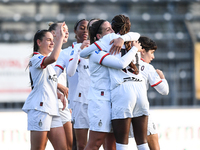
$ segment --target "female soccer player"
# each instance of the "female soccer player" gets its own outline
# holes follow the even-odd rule
[[[104,53],[105,49],[101,49],[99,46],[105,37],[109,43],[112,38],[108,39],[112,36],[116,38],[116,34],[112,33],[113,31],[111,27],[110,23],[104,20],[100,20],[92,24],[89,31],[90,35],[90,39],[91,43],[95,42],[90,47],[85,49],[81,52],[81,56],[86,57],[90,55],[91,85],[88,96],[89,102],[89,106],[88,113],[90,121],[90,132],[89,141],[87,145],[86,149],[97,149],[111,129],[111,125],[110,121],[111,117],[109,114],[111,113],[110,92],[110,80],[108,70],[108,68],[100,65],[100,64],[108,66],[114,68],[118,69],[122,69],[128,65],[137,51],[137,48],[129,50],[129,54],[127,58],[123,59],[121,57],[117,58],[113,56],[109,56],[109,54],[105,52]],[[135,34],[137,35],[135,40],[139,39],[139,34]],[[140,49],[140,45],[136,42],[138,49]],[[94,41],[100,39],[99,45],[98,43]],[[93,53],[91,49],[94,49]],[[121,58],[124,61],[120,61]]]
[[[63,111],[62,108],[62,104],[60,100],[59,103],[59,111],[62,121],[65,132],[67,146],[68,148],[68,150],[70,150],[72,149],[73,139],[72,127],[71,118],[71,113],[68,107],[68,103],[67,102],[66,107]],[[58,88],[66,97],[67,99],[68,92],[68,88],[66,86],[66,82],[65,84],[66,78],[66,73],[62,73],[62,76],[59,76],[58,81],[61,81],[59,82],[58,83]],[[61,23],[55,23],[51,22],[50,24],[49,22],[49,29],[48,29],[52,34],[54,38],[55,39],[56,35],[56,31],[60,29],[58,28]],[[63,44],[67,42],[69,34],[67,25],[66,24],[63,28],[63,30],[65,34],[65,36],[63,40]],[[56,43],[56,42],[54,39],[54,43]]]
[[[23,106],[22,110],[26,112],[28,116],[28,130],[32,131],[30,132],[31,140],[31,150],[44,150],[46,146],[47,138],[49,139],[55,149],[63,150],[67,149],[66,140],[64,130],[59,113],[58,106],[58,97],[64,102],[63,110],[65,106],[64,97],[62,94],[57,93],[57,78],[56,73],[52,65],[57,59],[60,53],[62,44],[65,34],[63,30],[65,23],[60,24],[56,33],[56,37],[55,39],[56,43],[54,46],[54,42],[53,36],[50,31],[46,30],[40,30],[35,33],[34,40],[34,50],[33,57],[30,59],[29,66],[30,77],[32,90],[25,102],[24,106]]]
[[[89,41],[87,40],[88,36],[87,26],[88,22],[86,19],[81,19],[75,24],[74,29],[75,37],[77,41],[72,44],[73,45],[65,49],[61,52],[56,64],[55,68],[58,76],[64,69],[65,67],[67,71],[67,69],[69,64],[70,56],[71,54],[82,46],[82,43],[89,45]],[[75,130],[75,136],[73,136],[77,138],[72,141],[77,142],[77,148],[80,149],[84,149],[85,146],[87,142],[87,132],[89,126],[87,127],[82,130],[81,124],[78,121],[81,121],[76,117],[77,115],[77,110],[74,110],[74,108],[76,109],[74,102],[76,103],[78,95],[77,97],[76,93],[78,81],[78,73],[76,69],[73,76],[68,76],[67,74],[68,85],[69,89],[69,93],[68,98],[70,107],[72,110],[73,125]]]
[[[139,42],[140,42],[142,47],[141,56],[140,69],[141,67],[141,73],[143,76],[144,77],[147,88],[148,89],[150,83],[150,86],[155,88],[160,94],[164,95],[168,95],[169,91],[169,88],[168,83],[162,71],[158,69],[156,69],[150,64],[153,59],[155,59],[154,54],[157,48],[157,46],[155,42],[149,38],[144,36],[143,36],[139,38]],[[151,120],[151,115],[149,115],[148,123],[148,127],[147,138],[148,144],[150,148],[150,150],[160,150],[160,148],[158,140],[158,134],[154,123],[152,119]]]

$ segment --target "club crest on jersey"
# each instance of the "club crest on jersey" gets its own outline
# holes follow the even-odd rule
[[[73,49],[70,55],[73,55],[74,54],[74,50]]]
[[[141,67],[141,71],[143,71],[145,67],[144,65],[142,66]]]
[[[38,58],[41,59],[45,56],[40,55]]]
[[[98,54],[100,54],[98,53],[102,50],[96,50],[95,53]]]

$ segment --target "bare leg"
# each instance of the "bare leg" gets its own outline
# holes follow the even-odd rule
[[[88,129],[75,129],[76,140],[77,144],[77,150],[84,150],[85,146],[86,148],[87,141]]]
[[[132,118],[132,122],[134,135],[137,145],[141,145],[142,144],[147,143],[147,128],[148,116],[142,116],[138,117]]]
[[[107,133],[107,135],[104,141],[103,148],[104,146],[104,150],[116,150],[116,141],[114,135],[114,133]]]
[[[63,126],[61,127],[51,128],[47,135],[55,150],[66,150],[67,148],[65,133]]]
[[[100,147],[103,143],[105,139],[107,134],[106,132],[102,132],[90,131],[89,136],[89,140],[85,149],[83,150],[99,150]]]
[[[150,150],[160,150],[160,148],[158,140],[158,134],[152,134],[147,136],[147,140]]]
[[[30,133],[31,139],[31,150],[44,150],[46,146],[47,142],[47,135],[48,131],[31,131],[31,135]]]
[[[67,122],[63,125],[65,132],[66,139],[67,143],[67,146],[68,150],[72,150],[73,141],[73,137],[72,124],[70,120],[69,122]]]
[[[118,119],[112,120],[112,124],[114,132],[115,138],[117,143],[124,144],[128,144],[129,131],[130,129],[131,118],[128,118],[124,119]]]
[[[75,130],[72,126],[73,138],[73,143],[72,150],[77,150],[76,138],[75,131]],[[72,125],[73,127],[73,123],[72,121]]]

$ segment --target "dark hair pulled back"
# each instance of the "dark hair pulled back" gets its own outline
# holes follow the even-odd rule
[[[50,31],[45,29],[46,30],[39,30],[35,33],[34,38],[33,52],[38,52],[39,47],[38,46],[37,41],[38,39],[42,41],[43,39],[43,38],[47,32],[51,32]]]
[[[89,32],[90,44],[94,43],[97,39],[98,40],[97,36],[95,35],[100,34],[102,33],[102,29],[101,25],[107,20],[99,20],[95,22],[89,27]]]

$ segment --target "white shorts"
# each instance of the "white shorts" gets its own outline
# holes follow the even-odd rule
[[[88,104],[83,103],[75,101],[73,103],[73,108],[72,115],[73,119],[74,129],[89,129],[89,120],[87,110],[88,112]]]
[[[155,125],[150,114],[149,113],[148,120],[147,135],[148,136],[153,134],[157,134],[158,133]],[[129,134],[129,138],[134,138],[134,136],[132,124],[131,123]]]
[[[112,120],[115,119],[120,119],[138,117],[144,115],[148,115],[149,113],[149,103],[147,97],[147,91],[144,82],[140,82],[128,81],[121,84],[111,91],[112,112]]]
[[[89,124],[90,128],[89,129],[93,131],[102,132],[112,132],[111,117],[111,103],[110,101],[100,100],[89,100],[88,108]]]
[[[62,111],[63,105],[60,99],[59,99],[58,103],[59,101],[59,112],[62,122],[62,124],[66,124],[64,123],[71,121],[72,117],[70,116],[72,116],[68,107],[68,102],[66,105],[65,109],[63,110]]]
[[[54,128],[63,126],[62,123],[60,116],[52,116],[47,113],[36,110],[29,110],[28,113],[28,130],[35,131],[50,131],[51,128]]]
[[[60,107],[59,112],[62,122],[62,124],[66,124],[65,123],[70,121],[70,123],[72,119],[70,111],[68,108],[65,108],[63,111]]]
[[[158,133],[156,127],[156,126],[153,120],[151,115],[149,113],[148,122],[147,135],[156,134]]]

